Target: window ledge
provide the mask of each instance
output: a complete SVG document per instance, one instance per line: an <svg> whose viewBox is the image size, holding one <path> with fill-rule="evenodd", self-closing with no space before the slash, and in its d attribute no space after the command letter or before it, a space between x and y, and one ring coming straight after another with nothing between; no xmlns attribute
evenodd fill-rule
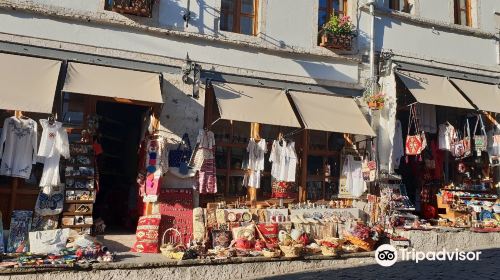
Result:
<svg viewBox="0 0 500 280"><path fill-rule="evenodd" d="M161 26L154 22L149 18L145 18L126 16L113 12L105 10L95 12L93 11L82 11L71 9L23 2L19 3L7 0L5 1L0 0L0 10L16 10L41 15L83 22L126 27L142 31L146 33L152 33L158 35L174 36L179 38L196 39L234 45L236 46L257 49L274 52L325 57L357 63L361 63L361 55L353 52L347 53L337 53L313 46L309 49L305 49L293 46L287 46L283 47L267 44L259 35L252 36L229 32L221 31L216 35L210 35L169 29ZM231 34L230 38L227 37Z"/></svg>
<svg viewBox="0 0 500 280"><path fill-rule="evenodd" d="M428 27L433 27L454 33L468 35L481 38L490 39L498 39L498 35L494 33L486 32L476 28L439 21L431 19L427 19L406 13L385 8L377 7L376 6L375 11L376 15L389 17L399 19L403 21ZM369 13L369 9L363 6L362 10Z"/></svg>

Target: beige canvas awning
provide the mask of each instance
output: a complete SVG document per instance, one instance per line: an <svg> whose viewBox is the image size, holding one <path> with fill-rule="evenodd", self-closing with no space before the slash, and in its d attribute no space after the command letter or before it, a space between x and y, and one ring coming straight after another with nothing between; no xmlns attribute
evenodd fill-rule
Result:
<svg viewBox="0 0 500 280"><path fill-rule="evenodd" d="M463 93L467 96L476 107L480 110L497 113L500 113L500 90L497 85L480 83L476 82L469 81L456 79L451 79L454 84L458 86Z"/></svg>
<svg viewBox="0 0 500 280"><path fill-rule="evenodd" d="M374 136L375 134L354 100L351 98L307 93L303 92L292 92L291 96L295 104L306 129L334 132Z"/></svg>
<svg viewBox="0 0 500 280"><path fill-rule="evenodd" d="M241 85L224 83L214 83L213 86L221 119L250 122L291 127L300 127L300 124L295 115L286 95L282 90Z"/></svg>
<svg viewBox="0 0 500 280"><path fill-rule="evenodd" d="M123 69L70 62L68 68L64 87L63 91L67 92L107 97L125 99L155 103L163 103L160 86L159 74Z"/></svg>
<svg viewBox="0 0 500 280"><path fill-rule="evenodd" d="M425 74L413 72L400 71L396 73L401 79L405 85L419 103L467 109L473 109L473 107L460 93L450 82L446 77Z"/></svg>
<svg viewBox="0 0 500 280"><path fill-rule="evenodd" d="M44 113L51 113L53 105L59 73L61 65L61 61L52 60L30 57L0 53L0 109Z"/></svg>

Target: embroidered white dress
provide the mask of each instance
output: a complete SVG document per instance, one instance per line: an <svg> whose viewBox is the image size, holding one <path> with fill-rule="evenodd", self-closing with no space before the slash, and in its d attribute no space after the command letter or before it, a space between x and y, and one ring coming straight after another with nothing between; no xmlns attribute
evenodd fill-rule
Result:
<svg viewBox="0 0 500 280"><path fill-rule="evenodd" d="M274 140L273 143L269 159L270 162L272 162L271 174L274 179L278 181L285 181L287 172L286 162L287 154L287 145L286 141L282 141Z"/></svg>
<svg viewBox="0 0 500 280"><path fill-rule="evenodd" d="M287 182L295 182L296 176L296 169L298 161L296 152L295 147L295 142L289 142L287 145L286 169L285 180Z"/></svg>
<svg viewBox="0 0 500 280"><path fill-rule="evenodd" d="M59 167L60 157L62 156L66 158L70 157L69 149L68 136L66 130L62 127L62 123L56 122L50 124L48 120L42 119L41 118L40 123L43 129L38 155L38 161L44 163L44 167L42 177L39 184L41 187L58 186L60 183Z"/></svg>
<svg viewBox="0 0 500 280"><path fill-rule="evenodd" d="M264 156L267 151L267 147L265 139L262 139L258 142L255 141L255 139L251 138L247 147L247 150L249 154L248 168L251 172L245 179L244 185L253 187L260 188L260 183L261 171L264 170Z"/></svg>
<svg viewBox="0 0 500 280"><path fill-rule="evenodd" d="M28 179L31 173L32 165L36 163L37 145L37 125L34 120L27 118L26 119L14 117L5 119L0 140L0 156L1 162L0 171L0 175Z"/></svg>
<svg viewBox="0 0 500 280"><path fill-rule="evenodd" d="M366 184L363 179L362 172L362 161L356 161L352 155L347 155L343 165L342 174L347 178L346 183L346 188L354 197L358 197L362 195L366 190Z"/></svg>

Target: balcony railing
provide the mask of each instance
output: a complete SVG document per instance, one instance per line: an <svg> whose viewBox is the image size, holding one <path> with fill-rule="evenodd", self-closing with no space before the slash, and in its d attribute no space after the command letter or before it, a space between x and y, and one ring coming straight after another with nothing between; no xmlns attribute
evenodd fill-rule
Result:
<svg viewBox="0 0 500 280"><path fill-rule="evenodd" d="M152 12L154 0L113 0L112 9L114 11L120 13L146 17L152 17Z"/></svg>

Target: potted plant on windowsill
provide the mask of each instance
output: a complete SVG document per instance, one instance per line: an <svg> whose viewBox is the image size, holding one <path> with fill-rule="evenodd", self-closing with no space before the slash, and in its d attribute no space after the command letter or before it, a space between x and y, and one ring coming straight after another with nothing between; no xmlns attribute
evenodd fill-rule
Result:
<svg viewBox="0 0 500 280"><path fill-rule="evenodd" d="M320 46L332 49L348 50L352 50L352 39L355 35L353 32L354 27L349 16L344 16L340 17L334 14L333 14L328 22L324 24L320 33L321 37L321 41Z"/></svg>

